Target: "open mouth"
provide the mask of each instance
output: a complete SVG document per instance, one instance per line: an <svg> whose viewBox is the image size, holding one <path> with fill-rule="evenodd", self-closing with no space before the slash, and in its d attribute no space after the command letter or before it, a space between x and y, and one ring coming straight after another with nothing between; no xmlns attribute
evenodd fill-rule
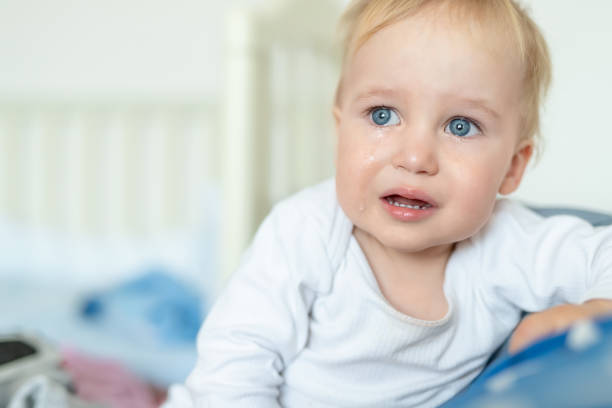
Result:
<svg viewBox="0 0 612 408"><path fill-rule="evenodd" d="M398 195L394 194L384 197L384 198L389 204L395 206L403 208L407 208L411 209L420 210L428 209L434 206L428 202L418 199L408 198Z"/></svg>

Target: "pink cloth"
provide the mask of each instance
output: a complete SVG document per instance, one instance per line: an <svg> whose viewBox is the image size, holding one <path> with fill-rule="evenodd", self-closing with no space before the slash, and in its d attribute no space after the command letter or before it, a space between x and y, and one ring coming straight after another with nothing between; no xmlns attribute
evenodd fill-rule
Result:
<svg viewBox="0 0 612 408"><path fill-rule="evenodd" d="M64 370L71 375L78 397L86 401L102 403L114 408L154 408L158 406L157 397L154 390L118 363L110 360L88 356L72 349L68 348L61 351Z"/></svg>

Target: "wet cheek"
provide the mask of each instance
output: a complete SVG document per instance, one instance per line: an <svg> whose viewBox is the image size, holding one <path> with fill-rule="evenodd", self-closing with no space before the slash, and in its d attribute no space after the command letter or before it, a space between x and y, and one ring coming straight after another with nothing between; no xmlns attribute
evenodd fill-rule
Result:
<svg viewBox="0 0 612 408"><path fill-rule="evenodd" d="M390 150L388 146L388 138L383 132L374 130L363 129L362 126L355 126L342 129L339 136L337 160L338 166L348 167L353 171L368 171L368 169L377 167L388 158L390 154Z"/></svg>
<svg viewBox="0 0 612 408"><path fill-rule="evenodd" d="M381 140L372 138L371 135L354 133L352 138L341 137L338 144L336 178L337 176L337 191L341 206L354 223L359 224L359 214L363 213L369 208L375 190L377 175L384 166L385 160L388 155Z"/></svg>
<svg viewBox="0 0 612 408"><path fill-rule="evenodd" d="M361 159L359 163L363 171L376 171L384 166L390 156L388 152L378 146L366 148L363 153Z"/></svg>
<svg viewBox="0 0 612 408"><path fill-rule="evenodd" d="M373 158L373 161L380 163L389 163L395 151L395 147L393 145L393 140L388 136L384 135L377 138L375 143L373 144L371 157Z"/></svg>
<svg viewBox="0 0 612 408"><path fill-rule="evenodd" d="M336 166L337 192L343 204L353 202L357 199L358 193L361 188L363 169L363 164L365 153L360 151L353 145L340 141L338 148Z"/></svg>
<svg viewBox="0 0 612 408"><path fill-rule="evenodd" d="M385 166L386 164L390 162L393 155L394 149L391 143L391 139L386 135L382 135L376 131L374 134L370 136L368 141L363 144L362 155L360 162L364 169L378 169Z"/></svg>

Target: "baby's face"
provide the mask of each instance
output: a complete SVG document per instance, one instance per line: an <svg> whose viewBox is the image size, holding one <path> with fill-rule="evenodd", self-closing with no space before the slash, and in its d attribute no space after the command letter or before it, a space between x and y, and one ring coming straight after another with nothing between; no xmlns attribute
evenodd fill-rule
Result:
<svg viewBox="0 0 612 408"><path fill-rule="evenodd" d="M422 13L384 28L369 39L348 62L344 72L342 92L334 112L337 124L338 150L336 164L337 193L341 207L357 228L374 237L386 247L411 252L446 246L472 236L485 224L492 212L497 193L507 194L517 188L531 153L531 143L519 140L522 66L519 59L503 41L483 35L471 37L463 28L455 28L444 17L433 20L430 15Z"/></svg>

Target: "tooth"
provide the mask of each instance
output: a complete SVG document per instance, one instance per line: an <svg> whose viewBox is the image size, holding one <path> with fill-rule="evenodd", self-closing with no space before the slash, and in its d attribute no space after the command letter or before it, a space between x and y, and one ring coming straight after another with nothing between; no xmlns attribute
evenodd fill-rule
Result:
<svg viewBox="0 0 612 408"><path fill-rule="evenodd" d="M414 206L412 205L404 204L396 202L391 203L396 206L402 207L403 208L418 209L422 209L422 207L415 205Z"/></svg>
<svg viewBox="0 0 612 408"><path fill-rule="evenodd" d="M393 201L389 198L387 198L388 203L392 204L392 205L404 208L415 209L422 210L430 207L430 205L425 205L421 206L417 205L412 205L404 204Z"/></svg>

